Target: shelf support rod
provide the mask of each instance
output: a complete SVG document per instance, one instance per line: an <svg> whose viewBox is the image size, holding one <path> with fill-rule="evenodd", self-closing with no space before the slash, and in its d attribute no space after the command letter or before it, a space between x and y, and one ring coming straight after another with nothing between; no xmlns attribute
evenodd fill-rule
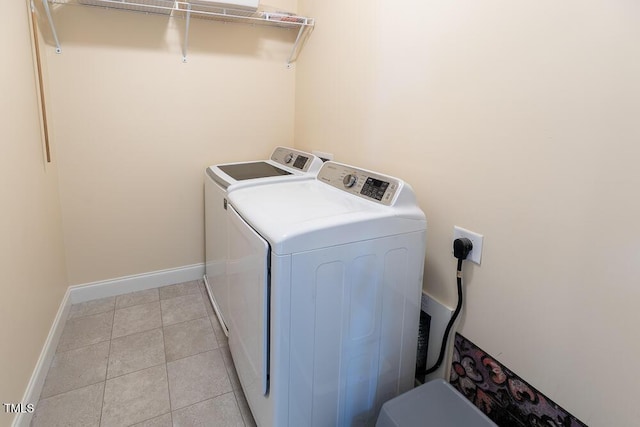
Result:
<svg viewBox="0 0 640 427"><path fill-rule="evenodd" d="M295 41L290 55L287 62L287 67L290 67L297 49L302 35L305 29L305 25L301 25L297 36Z"/></svg>
<svg viewBox="0 0 640 427"><path fill-rule="evenodd" d="M187 62L187 53L189 38L190 19L191 17L191 4L187 4L186 20L185 27L185 32L183 48L183 57L182 62L185 63Z"/></svg>
<svg viewBox="0 0 640 427"><path fill-rule="evenodd" d="M50 9L48 4L48 0L42 0L42 2L49 24L54 40L56 47L55 53L59 54L62 52L61 48L55 27L52 17Z"/></svg>

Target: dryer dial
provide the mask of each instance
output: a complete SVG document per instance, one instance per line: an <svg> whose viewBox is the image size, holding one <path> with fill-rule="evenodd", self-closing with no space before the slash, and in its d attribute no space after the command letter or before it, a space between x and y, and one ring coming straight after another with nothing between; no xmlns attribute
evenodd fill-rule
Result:
<svg viewBox="0 0 640 427"><path fill-rule="evenodd" d="M357 181L357 177L355 175L351 174L347 174L343 179L343 183L346 188L350 188L354 186L355 185Z"/></svg>
<svg viewBox="0 0 640 427"><path fill-rule="evenodd" d="M290 153L286 155L284 159L285 163L288 164L293 160L294 155L291 153Z"/></svg>

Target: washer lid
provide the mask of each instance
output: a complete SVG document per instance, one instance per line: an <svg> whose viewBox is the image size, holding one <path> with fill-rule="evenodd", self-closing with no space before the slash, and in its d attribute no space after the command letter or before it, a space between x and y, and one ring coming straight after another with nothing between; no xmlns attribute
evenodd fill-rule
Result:
<svg viewBox="0 0 640 427"><path fill-rule="evenodd" d="M272 164L262 161L257 162L239 163L219 165L218 168L235 180L240 181L244 180L287 175L291 175L291 173Z"/></svg>
<svg viewBox="0 0 640 427"><path fill-rule="evenodd" d="M270 159L266 160L228 163L209 166L206 170L206 175L227 191L246 186L295 179L313 179L323 165L321 159L312 154L290 148L278 146L273 151Z"/></svg>

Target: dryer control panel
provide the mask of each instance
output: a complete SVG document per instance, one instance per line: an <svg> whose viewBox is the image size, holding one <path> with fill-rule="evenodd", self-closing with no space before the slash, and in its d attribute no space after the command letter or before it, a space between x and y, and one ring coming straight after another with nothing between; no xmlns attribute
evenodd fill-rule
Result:
<svg viewBox="0 0 640 427"><path fill-rule="evenodd" d="M276 147L271 156L271 160L294 169L304 172L308 172L315 156L307 153L284 147Z"/></svg>
<svg viewBox="0 0 640 427"><path fill-rule="evenodd" d="M389 206L393 205L396 194L402 185L402 181L398 179L369 171L333 162L325 162L317 177L318 180L341 190L368 200L374 201Z"/></svg>

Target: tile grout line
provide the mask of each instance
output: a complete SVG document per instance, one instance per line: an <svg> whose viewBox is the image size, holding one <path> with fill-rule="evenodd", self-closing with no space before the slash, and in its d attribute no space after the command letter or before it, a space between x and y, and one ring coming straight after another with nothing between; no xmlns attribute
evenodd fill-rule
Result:
<svg viewBox="0 0 640 427"><path fill-rule="evenodd" d="M167 388L169 400L169 414L171 422L171 425L173 425L173 414L171 398L171 390L169 382L168 365L167 357L166 344L164 334L164 326L161 328L162 330L163 347L164 349L165 363L164 362L166 376L167 378ZM161 309L161 317L162 315L162 307Z"/></svg>
<svg viewBox="0 0 640 427"><path fill-rule="evenodd" d="M113 378L108 378L108 380L114 380L130 374L137 373L148 369L155 368L162 365L163 363L160 363L139 369L116 376L112 377ZM166 363L166 362L164 363L165 365Z"/></svg>
<svg viewBox="0 0 640 427"><path fill-rule="evenodd" d="M92 386L103 382L105 381L98 381L96 382L87 384L80 387L79 387L65 391L43 398L39 399L38 402L46 400L60 396L68 393Z"/></svg>
<svg viewBox="0 0 640 427"><path fill-rule="evenodd" d="M107 361L105 369L105 377L102 396L102 401L100 409L99 426L102 425L102 420L104 413L105 398L106 390L106 386L107 378L109 370L109 364L111 356L112 341L114 325L115 321L115 299L114 301L114 309L112 319L111 331L109 343L109 347L107 355Z"/></svg>
<svg viewBox="0 0 640 427"><path fill-rule="evenodd" d="M208 315L204 315L206 316L203 316L187 320L175 323L173 323L166 325L163 324L162 328L163 327L167 326L168 327L172 326L179 325L192 321L203 319L203 318L208 317Z"/></svg>
<svg viewBox="0 0 640 427"><path fill-rule="evenodd" d="M121 309L114 310L117 311L127 310L144 305L158 304L159 308L160 306L160 302L158 301L151 301L153 302L149 302L132 306ZM154 329L156 329L157 328L153 328L149 329L138 331L127 333L123 335L117 336L117 337L113 335L114 333L112 329L112 339L115 339L123 337L132 335L136 333L143 332ZM115 316L114 318L114 327L115 325ZM161 326L162 324L162 318L161 320Z"/></svg>
<svg viewBox="0 0 640 427"><path fill-rule="evenodd" d="M223 392L214 396L208 397L204 399L187 405L179 408L176 408L175 411L182 410L207 401L216 399L220 397L228 394L233 393L235 398L235 393L232 389L231 391Z"/></svg>
<svg viewBox="0 0 640 427"><path fill-rule="evenodd" d="M165 364L171 363L182 360L192 357L216 351L220 351L220 347L216 349L208 350L178 359L174 360ZM202 400L193 403L183 407L177 408L175 409L182 409L186 407L191 406L194 404L203 402L207 400L221 396L230 392L234 392L233 386L230 391L221 393L212 397L208 397ZM224 363L224 359L222 355L220 355L223 360L223 364L225 367L225 371L231 385L231 379Z"/></svg>
<svg viewBox="0 0 640 427"><path fill-rule="evenodd" d="M234 401L235 399L235 392L236 391L232 390L231 391L223 392L214 396L195 402L179 408L176 408L176 411L183 410L210 400L213 400L218 398L229 394L233 394L234 396ZM236 400L236 402L241 418L243 418L238 404ZM243 419L243 423L244 423L244 419Z"/></svg>
<svg viewBox="0 0 640 427"><path fill-rule="evenodd" d="M164 322L162 314L162 304L160 303L161 326L161 330L163 343L165 362L164 364L167 381L167 388L169 400L169 412L171 420L173 426L173 411L171 397L171 388L169 382L168 366L167 355L167 350L165 337L164 332Z"/></svg>
<svg viewBox="0 0 640 427"><path fill-rule="evenodd" d="M243 412L240 407L240 403L238 400L238 396L236 392L234 391L233 390L234 396L234 398L236 402L237 407L244 425L246 427L247 427L247 423L245 419L245 416Z"/></svg>
<svg viewBox="0 0 640 427"><path fill-rule="evenodd" d="M116 305L115 310L122 309L132 307L139 305L145 304L147 303L159 301L159 293L158 288L153 288L151 289L150 289L139 291L132 292L118 295L116 295ZM118 298L128 295L145 292L149 292L150 291L156 291L158 298L157 300L153 299L155 300L144 302L136 303L119 307L118 306Z"/></svg>
<svg viewBox="0 0 640 427"><path fill-rule="evenodd" d="M110 341L112 340L110 339L106 339L104 340L89 344L78 347L68 349L63 351L57 352L56 351L55 356L59 355L60 354L64 354L69 352L83 349L100 344Z"/></svg>
<svg viewBox="0 0 640 427"><path fill-rule="evenodd" d="M93 313L87 314L84 315L71 317L68 319L66 320L74 320L92 316L106 313L114 310L116 309L112 308L110 309Z"/></svg>

